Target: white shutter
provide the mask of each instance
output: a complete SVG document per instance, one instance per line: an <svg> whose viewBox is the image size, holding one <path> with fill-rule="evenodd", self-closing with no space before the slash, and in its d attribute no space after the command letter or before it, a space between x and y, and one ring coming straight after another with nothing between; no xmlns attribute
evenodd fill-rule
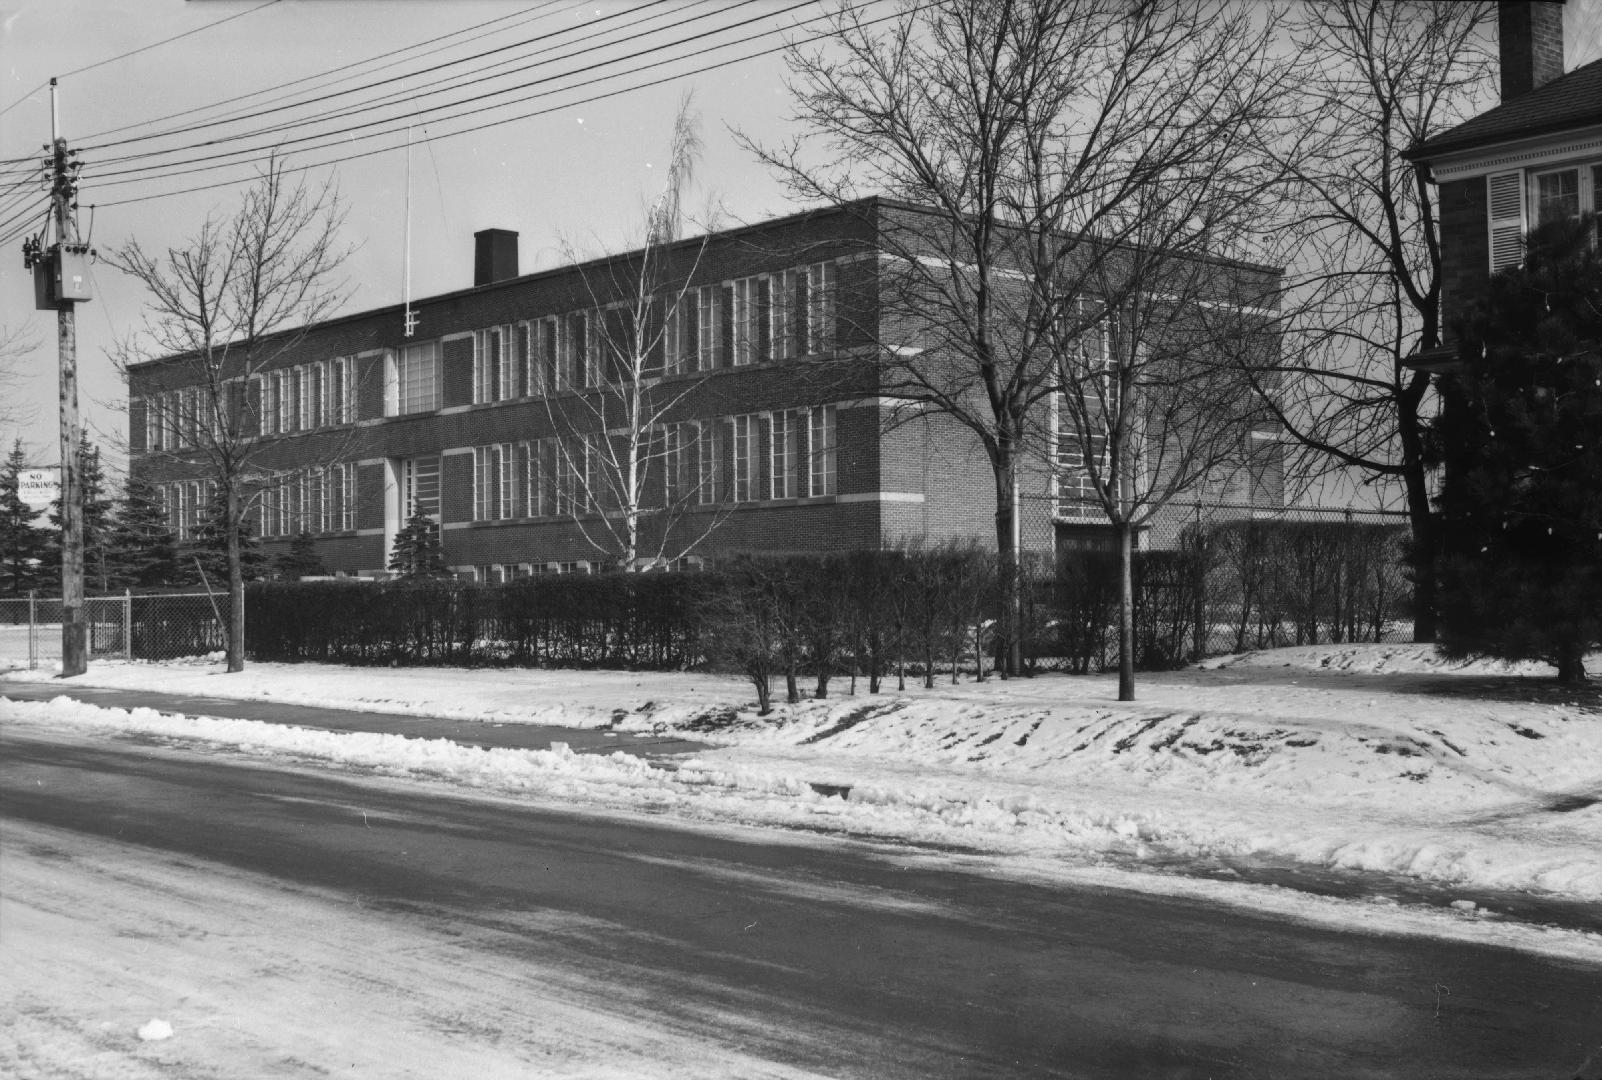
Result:
<svg viewBox="0 0 1602 1080"><path fill-rule="evenodd" d="M1490 269L1492 273L1521 264L1523 257L1523 239L1526 228L1525 211L1524 174L1520 170L1492 175L1488 178Z"/></svg>

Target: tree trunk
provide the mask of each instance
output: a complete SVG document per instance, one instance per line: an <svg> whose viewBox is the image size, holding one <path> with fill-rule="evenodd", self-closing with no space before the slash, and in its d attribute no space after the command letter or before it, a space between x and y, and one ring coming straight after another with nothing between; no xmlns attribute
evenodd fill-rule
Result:
<svg viewBox="0 0 1602 1080"><path fill-rule="evenodd" d="M1558 677L1559 684L1574 685L1585 683L1587 679L1584 663L1585 649L1581 646L1568 646L1563 648L1557 659Z"/></svg>
<svg viewBox="0 0 1602 1080"><path fill-rule="evenodd" d="M226 500L226 543L229 601L229 620L226 643L226 671L235 674L244 670L244 644L245 624L244 591L240 538L240 510L237 489L230 485Z"/></svg>
<svg viewBox="0 0 1602 1080"><path fill-rule="evenodd" d="M995 522L998 558L997 562L999 611L996 625L999 629L997 672L1003 679L1017 672L1014 666L1017 647L1017 587L1016 508L1014 504L1010 458L1002 458L994 464L996 503Z"/></svg>
<svg viewBox="0 0 1602 1080"><path fill-rule="evenodd" d="M1415 551L1413 600L1414 628L1413 642L1422 643L1435 642L1437 634L1436 605L1436 566L1437 552L1436 523L1429 501L1429 493L1422 463L1411 462L1404 472L1411 537Z"/></svg>
<svg viewBox="0 0 1602 1080"><path fill-rule="evenodd" d="M1135 701L1134 664L1134 626L1132 566L1133 529L1128 520L1117 522L1115 527L1120 558L1119 585L1119 701Z"/></svg>

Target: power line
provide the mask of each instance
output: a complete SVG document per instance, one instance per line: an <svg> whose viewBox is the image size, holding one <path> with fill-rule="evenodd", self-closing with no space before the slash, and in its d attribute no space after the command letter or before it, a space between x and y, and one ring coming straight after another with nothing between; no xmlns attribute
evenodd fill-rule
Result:
<svg viewBox="0 0 1602 1080"><path fill-rule="evenodd" d="M222 124L240 122L292 109L315 105L343 96L422 76L453 66L478 60L530 44L572 32L573 28L563 28L552 32L432 66L419 71L388 77L364 86L328 93L300 102L236 115L226 119L213 120L136 137L97 144L80 146L80 150L91 152L129 143L169 137L201 130ZM597 22L606 22L634 13L630 8L600 18ZM654 7L668 0L649 0L645 7ZM744 4L752 0L740 0ZM193 145L209 145L204 142Z"/></svg>
<svg viewBox="0 0 1602 1080"><path fill-rule="evenodd" d="M604 100L745 62L828 37L829 32L821 32L791 43L784 43L728 60L718 62L581 99L437 135L428 136L414 144L426 144L549 114L554 112ZM175 196L233 186L251 181L254 177L240 177L235 179L97 204L108 208L142 203ZM398 144L315 162L289 170L298 173L390 152L401 148ZM861 22L864 28L903 16L903 10Z"/></svg>
<svg viewBox="0 0 1602 1080"><path fill-rule="evenodd" d="M73 70L57 76L58 79L86 72L213 28L277 4L281 0L265 0L267 1L247 10L233 14L173 36ZM48 85L46 80L0 111L0 117Z"/></svg>
<svg viewBox="0 0 1602 1080"><path fill-rule="evenodd" d="M585 66L491 92L418 110L406 116L393 117L279 141L270 152L281 153L286 147L321 140L334 140L302 149L313 151L396 133L402 123L411 124L421 115L474 106L493 97L501 96L639 58L763 21L766 14ZM250 154L262 155L263 147L251 147L172 162L165 166L142 166L96 174L103 186L116 186L156 178L150 174L159 168L163 176L178 176L206 170L205 163ZM493 110L509 107L587 85L623 77L718 50L734 47L782 32L783 27L774 27L734 40L722 42L623 71L540 92L490 106ZM778 13L780 15L815 4L815 0L799 0ZM462 118L466 111L437 118L443 122ZM194 169L176 168L189 165L202 166ZM247 160L232 164L249 164ZM375 127L385 130L367 131Z"/></svg>
<svg viewBox="0 0 1602 1080"><path fill-rule="evenodd" d="M89 134L84 139L95 139L211 110L305 83L318 81L333 75L408 52L524 15L554 5L559 0L542 0L542 2L516 12L382 53L325 71L277 84L229 98L154 118ZM586 0L572 0L572 8L581 5ZM430 56L434 52L443 51L443 48L420 54ZM335 80L331 85L348 80Z"/></svg>
<svg viewBox="0 0 1602 1080"><path fill-rule="evenodd" d="M128 143L168 137L200 130L226 123L235 123L293 109L318 105L338 97L374 89L397 82L405 81L462 63L482 58L571 32L568 27L554 32L456 60L451 61L418 71L383 79L377 82L321 96L292 104L240 115L227 120L212 121L144 136L95 145L79 147L80 152L91 152ZM379 107L400 97L414 98L445 92L443 88L420 93L415 89L405 88L375 101L340 112L321 114L310 120L292 120L279 125L260 128L254 131L229 135L166 149L145 151L104 159L100 164L115 164L140 158L158 156L211 146L293 129L311 123L322 123L340 119ZM518 58L514 58L424 85L433 86L454 81L456 85L445 89L458 89L463 80L474 79L492 68L516 62ZM577 44L611 32L611 28L578 39ZM669 0L651 0L645 7L655 7ZM657 31L641 31L640 33L620 40L625 41ZM624 14L620 12L596 21L608 21ZM550 51L549 47L529 55L534 56ZM757 0L739 0L739 7ZM707 17L702 15L682 22L677 25ZM530 64L515 70L522 70L538 65ZM696 0L698 4L708 0ZM592 50L578 50L582 53Z"/></svg>

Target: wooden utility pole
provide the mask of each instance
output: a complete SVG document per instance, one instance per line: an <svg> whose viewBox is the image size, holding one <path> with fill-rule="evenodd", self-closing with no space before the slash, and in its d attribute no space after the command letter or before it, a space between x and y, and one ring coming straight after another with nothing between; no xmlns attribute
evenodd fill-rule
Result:
<svg viewBox="0 0 1602 1080"><path fill-rule="evenodd" d="M60 136L56 98L56 79L50 79L52 134L51 146L52 200L57 242L51 272L54 278L54 298L58 316L59 386L60 409L62 604L62 678L83 674L87 669L87 630L84 614L84 547L76 352L75 305L79 297L87 298L86 281L74 285L71 279L84 257L76 232L75 207L75 181L65 138Z"/></svg>

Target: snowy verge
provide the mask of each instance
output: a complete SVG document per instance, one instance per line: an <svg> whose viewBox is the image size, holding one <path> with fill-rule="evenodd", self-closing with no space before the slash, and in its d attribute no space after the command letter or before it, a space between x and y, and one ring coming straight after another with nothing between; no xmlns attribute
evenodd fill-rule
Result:
<svg viewBox="0 0 1602 1080"><path fill-rule="evenodd" d="M1112 851L1140 854L1155 831L1142 813L1054 807L1036 794L966 797L928 787L919 794L882 788L840 797L820 793L810 782L759 767L731 770L698 763L658 765L618 751L606 756L574 754L559 743L553 750L479 749L440 739L419 739L389 734L330 732L285 725L90 706L61 697L49 702L0 702L0 721L20 738L31 728L89 736L111 733L157 738L178 747L217 747L275 763L336 765L393 782L443 781L491 796L627 812L672 813L677 820L696 827L784 826L791 837L821 844L831 832L873 839L960 845L963 852L900 849L897 862L919 861L1037 881L1129 889L1215 901L1327 926L1376 933L1436 936L1538 952L1578 963L1602 965L1602 934L1519 925L1471 903L1449 911L1411 909L1381 895L1354 901L1306 895L1287 889L1150 874L1103 864L1091 856Z"/></svg>
<svg viewBox="0 0 1602 1080"><path fill-rule="evenodd" d="M1217 671L1182 672L1142 679L1140 702L1119 704L1109 679L1049 677L802 701L759 719L739 682L712 676L548 671L363 671L315 665L254 665L241 675L219 676L215 665L97 665L81 682L279 700L303 697L333 707L381 702L389 711L545 723L583 718L625 729L676 730L719 745L666 768L623 754L592 758L555 751L489 751L397 736L351 735L135 711L116 723L151 733L226 743L252 752L297 754L400 775L430 775L473 786L704 816L1020 854L1286 861L1316 868L1381 872L1466 888L1540 890L1572 899L1602 899L1602 717L1586 702L1464 696L1457 675L1372 675L1398 647L1370 646L1255 654ZM60 703L55 718L106 724ZM1346 675L1322 661L1333 656L1355 658Z"/></svg>

